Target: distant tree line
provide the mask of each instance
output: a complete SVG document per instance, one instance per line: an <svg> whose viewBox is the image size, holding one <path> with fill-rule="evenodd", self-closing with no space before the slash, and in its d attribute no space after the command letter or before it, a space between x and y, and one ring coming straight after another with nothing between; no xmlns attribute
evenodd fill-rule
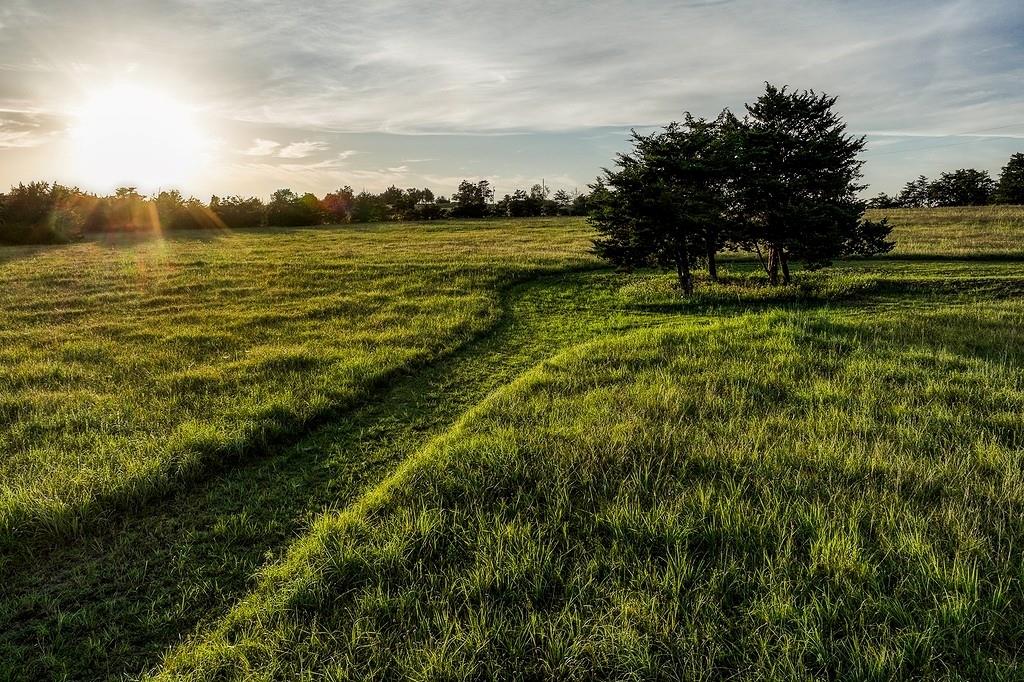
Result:
<svg viewBox="0 0 1024 682"><path fill-rule="evenodd" d="M994 180L988 172L975 169L962 169L942 173L938 179L932 180L923 175L907 183L896 197L881 192L867 203L872 208L906 208L980 206L994 204L1024 205L1024 153L1017 153L1012 155L1002 172L998 181Z"/></svg>
<svg viewBox="0 0 1024 682"><path fill-rule="evenodd" d="M618 155L614 169L606 169L591 187L591 221L600 235L595 242L596 252L620 267L661 266L675 270L682 293L693 293L693 269L703 264L712 280L717 279L716 257L721 250L742 250L756 253L772 284L790 283L790 264L797 260L812 268L826 265L834 259L854 255L868 256L892 250L887 222L863 219L867 203L859 198L864 137L847 136L845 123L833 109L836 99L810 91L794 92L767 84L765 93L753 104L748 104L742 120L726 109L714 121L687 116L648 136L633 132L634 151Z"/></svg>
<svg viewBox="0 0 1024 682"><path fill-rule="evenodd" d="M381 193L355 192L347 186L319 198L310 192L300 195L289 189L277 190L267 202L257 197L213 196L207 204L193 197L185 198L177 189L146 197L132 187L119 188L110 196L99 196L56 183L38 182L17 185L5 194L0 194L0 243L24 244L66 242L87 233L112 232L143 232L161 230L311 226L329 224L433 220L449 218L518 217L569 215L586 215L587 195L559 190L553 194L542 184L534 185L529 192L520 189L496 202L491 184L485 180L473 182L464 180L451 198L438 197L429 189L390 187Z"/></svg>

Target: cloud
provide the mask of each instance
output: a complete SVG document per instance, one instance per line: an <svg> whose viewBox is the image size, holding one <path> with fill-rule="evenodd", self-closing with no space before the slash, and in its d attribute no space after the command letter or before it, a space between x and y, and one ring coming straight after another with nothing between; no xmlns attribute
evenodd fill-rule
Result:
<svg viewBox="0 0 1024 682"><path fill-rule="evenodd" d="M329 147L326 143L314 141L305 141L292 143L282 148L277 155L279 158L290 159L299 159L308 157L320 152L327 150Z"/></svg>
<svg viewBox="0 0 1024 682"><path fill-rule="evenodd" d="M421 173L404 179L474 175L591 177L626 145L622 129L660 125L689 111L708 116L727 106L736 110L759 93L765 80L840 94L839 107L854 132L984 131L1018 122L1024 105L1024 5L1018 0L814 0L648 0L521 0L513 13L506 4L440 0L425 4L402 0L313 0L297 5L279 0L255 4L247 0L95 0L87 4L58 0L7 0L0 9L3 97L54 115L65 110L91 81L106 74L144 78L201 105L204 117L237 132L230 145L244 155L274 163L324 157L333 149L359 148L367 154L342 156L354 168L386 179L399 175L390 170L413 164ZM918 160L891 155L866 167L880 178L916 175ZM1014 142L1007 132L998 138L975 138L977 146L957 147L943 158L960 158L991 143L987 164ZM300 166L305 179L320 171L324 186L342 169ZM5 129L9 144L30 138ZM547 154L536 151L538 139L556 147ZM224 178L237 169L226 165L215 170Z"/></svg>
<svg viewBox="0 0 1024 682"><path fill-rule="evenodd" d="M57 134L56 130L44 125L43 119L35 113L0 107L0 149L25 149L39 146L49 141Z"/></svg>
<svg viewBox="0 0 1024 682"><path fill-rule="evenodd" d="M246 156L272 156L278 149L281 143L271 140L257 138L249 149L243 152Z"/></svg>

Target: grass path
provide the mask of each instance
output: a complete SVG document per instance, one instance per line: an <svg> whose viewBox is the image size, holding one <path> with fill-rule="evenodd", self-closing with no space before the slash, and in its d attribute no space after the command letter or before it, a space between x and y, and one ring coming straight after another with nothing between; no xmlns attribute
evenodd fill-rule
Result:
<svg viewBox="0 0 1024 682"><path fill-rule="evenodd" d="M719 315L798 303L774 298L728 302L727 294L691 307L672 302L646 305L647 293L624 290L622 279L604 271L571 272L541 277L505 292L501 314L494 325L450 354L404 372L358 407L269 456L217 472L201 483L148 504L140 514L113 517L101 532L88 534L69 547L17 558L0 570L0 678L10 675L44 679L123 678L158 664L162 653L192 632L220 619L240 598L255 589L261 567L278 561L287 547L327 510L344 509L437 434L444 433L470 408L530 368L572 346L601 337L675 321L693 322ZM897 296L900 305L937 303L913 286L905 292L872 291L841 304L857 310L892 305Z"/></svg>
<svg viewBox="0 0 1024 682"><path fill-rule="evenodd" d="M326 509L344 507L406 456L449 427L467 409L532 366L570 345L598 335L663 322L666 313L609 313L617 285L606 272L549 276L514 288L506 295L505 312L493 329L452 354L396 381L346 416L317 429L275 455L238 466L189 489L153 502L141 513L115 520L102 531L67 547L15 559L4 571L0 606L0 676L17 671L38 678L89 679L135 673L156 663L160 654L201 623L217 617L253 586L254 574Z"/></svg>
<svg viewBox="0 0 1024 682"><path fill-rule="evenodd" d="M681 676L696 679L1019 679L1021 507L1022 308L1018 297L865 314L862 305L789 309L709 320L687 315L656 329L603 337L544 362L466 413L450 431L410 457L378 486L343 511L325 515L224 619L169 656L160 679L652 679Z"/></svg>

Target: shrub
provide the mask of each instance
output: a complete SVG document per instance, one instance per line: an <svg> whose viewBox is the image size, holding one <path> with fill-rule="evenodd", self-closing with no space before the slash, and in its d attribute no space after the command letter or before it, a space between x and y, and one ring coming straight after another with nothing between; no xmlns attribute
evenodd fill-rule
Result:
<svg viewBox="0 0 1024 682"><path fill-rule="evenodd" d="M8 193L0 196L0 242L11 244L38 244L67 242L80 236L84 222L83 216L88 209L88 199L79 190L45 182L33 182L26 185L20 183Z"/></svg>

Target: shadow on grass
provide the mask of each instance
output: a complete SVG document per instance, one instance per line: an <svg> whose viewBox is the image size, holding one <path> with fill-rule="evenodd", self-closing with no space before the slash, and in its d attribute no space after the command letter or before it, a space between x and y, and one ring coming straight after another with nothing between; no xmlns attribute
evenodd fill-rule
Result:
<svg viewBox="0 0 1024 682"><path fill-rule="evenodd" d="M809 310L822 307L853 306L893 296L905 304L941 297L947 289L885 282L851 296L761 300L680 301L669 305L624 304L616 297L623 280L605 270L560 274L517 285L503 295L503 314L489 331L443 357L391 377L362 403L267 456L221 466L172 494L153 500L131 515L107 510L93 525L97 530L60 547L27 549L4 565L0 595L0 677L89 679L118 678L156 666L162 653L196 628L219 617L254 586L256 572L274 558L325 509L342 508L435 434L442 433L467 409L523 371L568 346L605 334L679 319L680 314L737 314L778 308ZM626 317L611 321L616 308Z"/></svg>
<svg viewBox="0 0 1024 682"><path fill-rule="evenodd" d="M529 323L507 315L513 300L526 292L560 288L561 275L515 286L503 296L503 314L490 331L433 362L398 373L360 405L341 414L271 456L257 457L206 472L204 477L129 514L107 508L89 526L95 530L56 547L27 547L7 560L0 578L0 675L38 679L119 679L155 665L164 651L201 624L219 616L254 585L254 575L327 508L343 507L433 435L446 430L466 409L555 351L543 334L528 333ZM541 327L565 311L555 305L542 313Z"/></svg>
<svg viewBox="0 0 1024 682"><path fill-rule="evenodd" d="M873 276L833 289L814 283L798 283L783 287L771 287L755 278L727 278L710 289L698 289L692 297L672 299L664 294L651 301L638 300L627 304L629 308L649 313L670 314L733 314L781 309L804 309L823 306L842 307L858 306L885 299L899 299L911 304L934 300L965 302L978 299L998 300L1024 297L1024 271L1018 276L956 276L945 280L933 278L911 278L888 275Z"/></svg>

